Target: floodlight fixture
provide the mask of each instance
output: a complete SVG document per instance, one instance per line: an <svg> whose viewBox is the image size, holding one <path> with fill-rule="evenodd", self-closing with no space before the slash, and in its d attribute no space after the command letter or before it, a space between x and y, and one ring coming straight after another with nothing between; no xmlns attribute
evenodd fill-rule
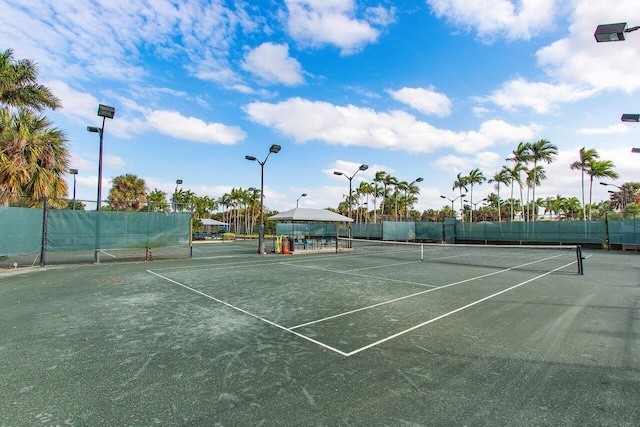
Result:
<svg viewBox="0 0 640 427"><path fill-rule="evenodd" d="M455 218L454 206L454 202L457 200L462 198L466 196L466 193L464 193L452 199L443 195L440 195L441 198L449 200L451 203L451 211Z"/></svg>
<svg viewBox="0 0 640 427"><path fill-rule="evenodd" d="M349 187L348 208L348 217L351 218L352 191L352 181L356 174L360 171L364 171L368 169L368 165L364 164L361 164L357 170L350 176L342 172L337 171L333 171L334 175L343 176L349 180Z"/></svg>
<svg viewBox="0 0 640 427"><path fill-rule="evenodd" d="M245 159L251 161L257 161L257 158L256 157L247 155L246 157L245 155Z"/></svg>
<svg viewBox="0 0 640 427"><path fill-rule="evenodd" d="M621 117L621 121L624 122L640 122L640 114L623 114Z"/></svg>
<svg viewBox="0 0 640 427"><path fill-rule="evenodd" d="M637 147L633 147L631 151L633 153L640 153L640 148Z"/></svg>
<svg viewBox="0 0 640 427"><path fill-rule="evenodd" d="M276 144L272 144L270 148L270 153L277 153L281 150L281 146Z"/></svg>
<svg viewBox="0 0 640 427"><path fill-rule="evenodd" d="M624 41L625 39L625 33L633 32L640 29L640 26L626 28L628 23L624 22L620 23L606 24L598 25L594 34L595 39L599 43L603 42Z"/></svg>
<svg viewBox="0 0 640 427"><path fill-rule="evenodd" d="M98 116L106 118L113 119L113 118L115 114L115 108L107 105L99 104L98 111Z"/></svg>

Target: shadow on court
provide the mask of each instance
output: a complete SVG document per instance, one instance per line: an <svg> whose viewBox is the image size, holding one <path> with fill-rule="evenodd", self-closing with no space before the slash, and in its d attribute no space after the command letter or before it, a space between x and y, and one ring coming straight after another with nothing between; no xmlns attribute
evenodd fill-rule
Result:
<svg viewBox="0 0 640 427"><path fill-rule="evenodd" d="M598 425L637 426L640 415L640 269L637 254L586 252L585 275L491 268L333 254L305 255L256 255L255 242L195 244L193 259L5 271L0 274L0 425L147 425L328 425Z"/></svg>

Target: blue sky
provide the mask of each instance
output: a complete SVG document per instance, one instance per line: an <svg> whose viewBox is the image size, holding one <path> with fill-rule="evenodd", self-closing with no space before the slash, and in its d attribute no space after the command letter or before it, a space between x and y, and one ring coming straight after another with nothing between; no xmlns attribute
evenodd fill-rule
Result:
<svg viewBox="0 0 640 427"><path fill-rule="evenodd" d="M423 176L417 210L438 209L450 203L439 196L455 197L452 187L457 175L479 167L488 178L500 169L519 141L551 140L561 151L553 164L545 166L548 177L537 190L537 196L580 196L580 173L569 169L581 146L597 149L602 159L613 160L620 177L614 184L640 180L640 155L630 154L631 147L640 146L640 124L621 123L621 113L640 113L640 32L628 34L626 42L596 44L593 33L599 23L629 22L629 26L640 25L640 3L636 0L302 0L209 1L189 0L0 0L0 49L12 48L16 58L30 58L39 64L41 80L63 101L63 109L48 115L69 137L73 168L77 168L77 198L95 201L98 176L98 136L85 128L102 124L96 113L99 102L116 107L116 116L105 124L103 193L106 197L112 177L130 172L144 178L149 188L173 193L176 179L183 179L182 188L216 198L236 187L259 187L260 165L244 159L248 154L264 160L272 143L282 145L281 153L270 156L265 168L265 206L280 211L291 209L303 192L300 207L319 208L336 207L348 191L348 180L332 172L354 173L363 162L370 168L355 175L354 187L383 170L406 182ZM488 183L474 187L474 200L479 200L496 189ZM606 186L594 186L594 200L607 199Z"/></svg>

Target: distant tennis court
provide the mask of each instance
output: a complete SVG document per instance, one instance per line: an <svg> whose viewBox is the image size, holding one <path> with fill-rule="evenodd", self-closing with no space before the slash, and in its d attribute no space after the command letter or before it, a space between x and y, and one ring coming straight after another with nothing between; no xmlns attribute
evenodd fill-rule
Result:
<svg viewBox="0 0 640 427"><path fill-rule="evenodd" d="M299 255L257 255L255 242L207 243L194 245L193 259L59 268L2 274L0 288L0 319L3 325L0 394L7 410L0 411L0 425L68 424L73 425L508 425L636 425L640 415L640 271L638 255L596 251L581 253L572 248L493 248L457 245L396 245L357 240L338 243L342 251ZM577 268L584 256L584 276Z"/></svg>

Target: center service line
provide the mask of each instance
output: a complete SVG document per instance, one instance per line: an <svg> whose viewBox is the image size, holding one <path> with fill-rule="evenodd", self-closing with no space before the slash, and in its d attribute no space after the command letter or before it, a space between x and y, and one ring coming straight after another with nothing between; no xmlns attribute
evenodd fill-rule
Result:
<svg viewBox="0 0 640 427"><path fill-rule="evenodd" d="M278 324L252 313L226 302L216 298L203 292L183 284L147 269L147 272L167 281L182 287L195 293L210 299L242 313L266 323L277 328L292 334L343 356L348 356L348 354L297 332Z"/></svg>

